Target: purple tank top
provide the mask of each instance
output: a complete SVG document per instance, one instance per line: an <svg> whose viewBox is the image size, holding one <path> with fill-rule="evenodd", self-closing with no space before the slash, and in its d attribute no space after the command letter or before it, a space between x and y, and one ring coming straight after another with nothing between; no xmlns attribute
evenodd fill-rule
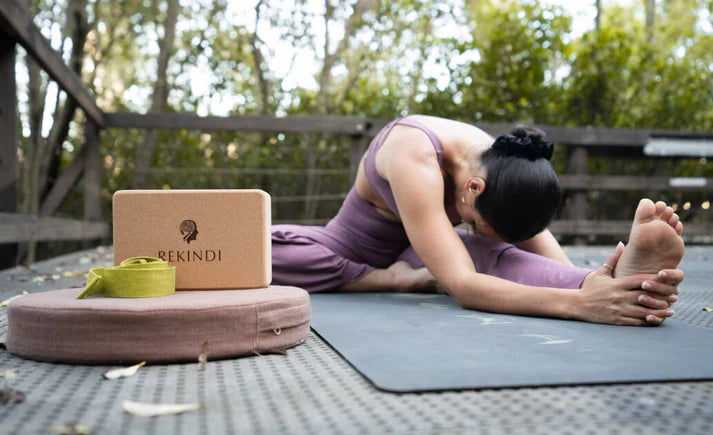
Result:
<svg viewBox="0 0 713 435"><path fill-rule="evenodd" d="M388 219L369 203L362 199L353 186L336 216L323 227L302 227L300 232L309 238L316 241L336 253L356 262L382 268L390 266L409 244L408 238L403 225L399 222ZM365 168L367 179L387 203L390 209L395 215L400 217L388 182L377 173L374 158L393 126L398 124L411 126L423 130L429 137L437 153L440 167L442 167L442 146L435 134L416 121L405 119L399 119L388 124L371 143L365 155Z"/></svg>
<svg viewBox="0 0 713 435"><path fill-rule="evenodd" d="M432 131L422 124L414 120L405 118L401 118L393 121L386 125L379 133L369 146L364 158L364 167L366 178L372 186L386 202L390 210L395 216L400 217L390 185L387 180L380 176L377 171L375 162L376 154L383 144L394 126L399 125L404 125L420 129L428 136L437 154L439 166L443 167L442 155L443 151L442 146L438 138Z"/></svg>

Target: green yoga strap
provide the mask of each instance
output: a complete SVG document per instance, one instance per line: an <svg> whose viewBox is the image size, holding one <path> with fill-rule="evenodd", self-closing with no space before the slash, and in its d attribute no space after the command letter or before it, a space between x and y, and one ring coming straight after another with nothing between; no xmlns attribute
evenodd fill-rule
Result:
<svg viewBox="0 0 713 435"><path fill-rule="evenodd" d="M86 286L76 299L81 299L94 294L104 294L108 297L129 298L138 298L163 296L175 293L175 267L169 265L166 261L151 257L132 257L121 262L119 266L113 267L102 267L92 268L89 273Z"/></svg>

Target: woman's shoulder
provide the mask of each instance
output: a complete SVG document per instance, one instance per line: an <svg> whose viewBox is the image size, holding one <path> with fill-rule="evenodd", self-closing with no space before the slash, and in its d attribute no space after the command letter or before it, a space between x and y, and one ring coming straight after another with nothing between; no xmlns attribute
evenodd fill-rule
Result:
<svg viewBox="0 0 713 435"><path fill-rule="evenodd" d="M451 142L460 142L465 140L471 143L475 140L479 142L490 144L494 139L493 137L475 125L462 121L434 116L419 114L406 116L404 119L409 119L417 122L429 129L440 139L442 143Z"/></svg>

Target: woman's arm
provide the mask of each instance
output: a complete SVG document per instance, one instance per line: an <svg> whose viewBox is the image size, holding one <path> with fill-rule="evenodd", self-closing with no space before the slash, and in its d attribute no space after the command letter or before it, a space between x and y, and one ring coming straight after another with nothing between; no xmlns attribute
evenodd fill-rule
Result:
<svg viewBox="0 0 713 435"><path fill-rule="evenodd" d="M530 239L515 244L517 247L526 251L550 258L561 263L569 265L573 265L555 238L548 229L546 229Z"/></svg>
<svg viewBox="0 0 713 435"><path fill-rule="evenodd" d="M647 274L635 275L615 279L612 275L612 267L603 267L587 276L580 290L539 288L531 287L531 296L542 295L541 303L531 306L526 305L518 306L512 301L513 312L498 310L499 301L477 301L467 297L457 300L462 307L481 310L538 316L555 317L599 323L636 326L657 325L675 313L668 306L677 299L677 281L667 282L656 275ZM604 262L614 267L624 248L622 243L611 256ZM511 298L517 294L506 287L498 287L497 278L493 282L493 293L506 291L507 298ZM651 284L648 291L640 290L645 282ZM680 270L669 270L670 274L682 275ZM483 303L493 303L494 310Z"/></svg>
<svg viewBox="0 0 713 435"><path fill-rule="evenodd" d="M434 277L462 307L501 313L577 319L622 324L642 324L649 314L661 319L670 316L668 309L654 309L643 307L636 298L645 292L639 290L643 281L641 275L617 279L600 275L585 281L582 291L528 286L478 273L465 247L457 234L453 229L444 209L444 182L432 147L428 143L412 142L391 155L399 157L384 160L382 174L390 183L405 228L412 246ZM664 291L675 292L675 288L669 286Z"/></svg>

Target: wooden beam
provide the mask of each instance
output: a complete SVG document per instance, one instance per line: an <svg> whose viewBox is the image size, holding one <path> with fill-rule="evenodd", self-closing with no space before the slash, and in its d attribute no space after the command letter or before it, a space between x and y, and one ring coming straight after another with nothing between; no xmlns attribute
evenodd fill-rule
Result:
<svg viewBox="0 0 713 435"><path fill-rule="evenodd" d="M709 139L713 138L713 132L706 132L684 131L671 130L659 129L655 129L650 131L650 136L655 137L679 138L692 139Z"/></svg>
<svg viewBox="0 0 713 435"><path fill-rule="evenodd" d="M18 173L17 153L18 149L17 124L17 98L15 76L15 54L16 42L5 34L0 32L0 130L3 134L0 134L0 212L6 212L13 213L17 211L18 191L17 193ZM11 245L0 245L0 270L15 265L17 254L17 244Z"/></svg>
<svg viewBox="0 0 713 435"><path fill-rule="evenodd" d="M359 117L333 116L298 116L278 117L249 115L217 116L199 116L187 113L159 113L139 114L125 113L105 113L106 127L116 128L221 130L230 131L299 133L311 132L373 136L391 120L367 119ZM713 132L681 132L665 130L633 129L588 127L566 127L546 125L538 125L546 134L548 140L564 145L587 147L619 147L640 148L646 145L650 136L658 136L692 138L713 138ZM475 125L495 137L509 132L516 124L501 124L479 123Z"/></svg>
<svg viewBox="0 0 713 435"><path fill-rule="evenodd" d="M284 176L305 175L310 172L320 175L338 175L349 174L349 169L317 169L311 170L304 168L233 168L206 168L184 167L153 167L148 171L154 174L183 174L187 175L194 174L205 174L209 175L213 174L228 175L263 175Z"/></svg>
<svg viewBox="0 0 713 435"><path fill-rule="evenodd" d="M24 4L18 0L1 0L0 5L0 21L4 23L4 28L9 30L9 32L64 91L73 98L89 117L100 126L104 126L104 114L96 104L94 99L77 75L65 64L60 55L56 52L34 23L32 17Z"/></svg>
<svg viewBox="0 0 713 435"><path fill-rule="evenodd" d="M367 138L363 135L353 135L351 138L350 161L350 180L352 183L355 181L359 166L367 145Z"/></svg>
<svg viewBox="0 0 713 435"><path fill-rule="evenodd" d="M95 123L88 119L85 125L85 147L87 151L84 168L84 220L89 221L100 221L102 217L101 199L102 179L102 162L99 137L99 130Z"/></svg>
<svg viewBox="0 0 713 435"><path fill-rule="evenodd" d="M17 106L15 76L15 42L1 34L0 41L0 131L3 131L0 135L0 212L15 212L17 208L18 157L17 116Z"/></svg>
<svg viewBox="0 0 713 435"><path fill-rule="evenodd" d="M643 147L648 141L650 131L642 129L601 128L589 127L561 127L544 125L539 127L546 133L546 139L559 144L564 144L582 146L605 146L609 147L628 146Z"/></svg>
<svg viewBox="0 0 713 435"><path fill-rule="evenodd" d="M305 201L309 199L317 201L341 201L345 199L347 195L346 193L338 193L336 194L323 194L310 196L304 195L282 196L272 196L271 199L272 203L289 202L300 202Z"/></svg>
<svg viewBox="0 0 713 435"><path fill-rule="evenodd" d="M698 191L713 192L713 178L691 177L642 176L601 175L597 176L562 174L558 176L562 187L567 190L597 190L620 191L640 190L661 191L665 190L688 191Z"/></svg>
<svg viewBox="0 0 713 435"><path fill-rule="evenodd" d="M546 133L547 140L560 144L583 146L614 146L643 147L647 142L650 134L650 130L640 129L606 128L592 127L566 127L546 125L537 125L536 127L542 130ZM476 125L494 137L510 132L516 124L495 124L484 123Z"/></svg>
<svg viewBox="0 0 713 435"><path fill-rule="evenodd" d="M103 238L109 234L107 222L91 222L62 218L6 213L0 213L0 243L11 243L37 241L72 240L82 240Z"/></svg>
<svg viewBox="0 0 713 435"><path fill-rule="evenodd" d="M105 113L106 128L175 129L186 129L222 131L268 132L281 133L304 133L311 132L341 134L358 135L362 134L369 129L369 122L365 118L357 117L317 116L298 116L281 117L249 115L239 115L223 117L215 116L199 116L187 113L150 113L146 114L124 113Z"/></svg>
<svg viewBox="0 0 713 435"><path fill-rule="evenodd" d="M53 215L59 208L66 197L75 185L82 174L84 170L87 151L86 143L77 153L69 167L63 170L52 188L43 201L39 210L39 214L46 216Z"/></svg>
<svg viewBox="0 0 713 435"><path fill-rule="evenodd" d="M619 128L583 127L567 127L547 125L538 125L546 134L547 140L564 145L592 147L642 147L647 144L649 137L671 137L693 139L713 139L713 132L693 132L666 130L632 129ZM509 132L517 124L498 124L480 123L475 125L495 137Z"/></svg>
<svg viewBox="0 0 713 435"><path fill-rule="evenodd" d="M17 185L18 181L17 148L17 90L15 82L15 40L4 33L0 31L0 130L3 134L0 134L0 212L13 213L17 212ZM15 265L17 261L17 244L0 245L0 269L4 269Z"/></svg>
<svg viewBox="0 0 713 435"><path fill-rule="evenodd" d="M588 235L610 235L625 236L629 234L631 229L631 221L607 220L556 220L551 223L549 228L552 233L557 235L562 234L587 236ZM704 222L700 223L684 223L684 237L695 236L710 236L713 232L713 223L709 222Z"/></svg>
<svg viewBox="0 0 713 435"><path fill-rule="evenodd" d="M557 220L552 222L549 227L550 231L554 234L563 234L583 236L594 235L628 235L631 229L631 221L599 220L575 220L568 219L564 220Z"/></svg>
<svg viewBox="0 0 713 435"><path fill-rule="evenodd" d="M583 221L587 219L588 211L587 188L583 188L570 193L570 201L569 205L566 209L566 216L577 221ZM581 146L576 146L570 153L567 172L574 178L587 177L587 168L588 154L587 149ZM572 242L577 245L584 245L588 241L583 237L579 236Z"/></svg>

